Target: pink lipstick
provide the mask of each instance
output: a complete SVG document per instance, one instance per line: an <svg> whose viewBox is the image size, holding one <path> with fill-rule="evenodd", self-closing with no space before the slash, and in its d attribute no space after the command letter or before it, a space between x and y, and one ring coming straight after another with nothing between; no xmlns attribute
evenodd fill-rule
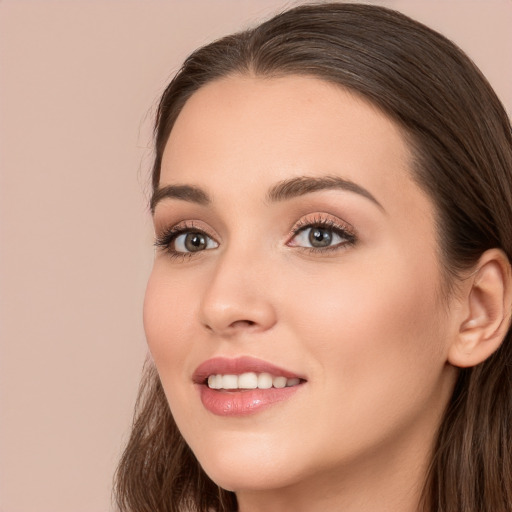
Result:
<svg viewBox="0 0 512 512"><path fill-rule="evenodd" d="M201 400L205 408L214 414L222 416L241 416L255 413L288 399L298 391L307 379L290 371L261 360L246 356L234 359L224 358L213 358L201 364L194 373L193 380L199 389Z"/></svg>

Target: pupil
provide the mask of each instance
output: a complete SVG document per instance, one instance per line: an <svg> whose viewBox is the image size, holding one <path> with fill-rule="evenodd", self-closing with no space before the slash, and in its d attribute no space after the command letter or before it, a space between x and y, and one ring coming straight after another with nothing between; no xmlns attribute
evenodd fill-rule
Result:
<svg viewBox="0 0 512 512"><path fill-rule="evenodd" d="M312 246L317 247L321 247L330 246L332 239L332 235L330 231L326 229L322 228L315 228L310 231L309 240Z"/></svg>
<svg viewBox="0 0 512 512"><path fill-rule="evenodd" d="M206 248L206 241L204 236L200 233L190 233L186 235L185 242L185 246L187 250L191 252L195 252Z"/></svg>

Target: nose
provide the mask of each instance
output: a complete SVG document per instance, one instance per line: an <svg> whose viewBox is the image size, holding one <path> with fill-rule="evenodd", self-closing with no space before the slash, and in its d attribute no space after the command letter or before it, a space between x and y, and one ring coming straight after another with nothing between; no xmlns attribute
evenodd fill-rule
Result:
<svg viewBox="0 0 512 512"><path fill-rule="evenodd" d="M223 337L232 337L240 334L262 332L272 328L277 320L275 307L272 297L272 276L271 267L260 259L254 258L249 259L246 255L233 253L220 256L211 275L211 279L205 288L200 307L201 322L207 330Z"/></svg>

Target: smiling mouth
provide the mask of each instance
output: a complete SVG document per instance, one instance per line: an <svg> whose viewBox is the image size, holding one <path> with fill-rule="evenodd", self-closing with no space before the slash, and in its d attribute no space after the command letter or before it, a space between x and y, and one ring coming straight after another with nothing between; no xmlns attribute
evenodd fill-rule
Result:
<svg viewBox="0 0 512 512"><path fill-rule="evenodd" d="M203 362L195 371L192 378L200 397L202 404L206 410L215 415L231 418L248 417L290 400L297 395L307 382L305 375L301 375L263 360L247 356L243 356L235 358L217 357Z"/></svg>
<svg viewBox="0 0 512 512"><path fill-rule="evenodd" d="M264 373L246 372L238 375L234 374L210 374L204 383L209 388L214 390L239 391L259 389L261 390L273 388L279 389L296 386L305 381L299 378L288 378L284 376L274 376L269 373L263 372Z"/></svg>

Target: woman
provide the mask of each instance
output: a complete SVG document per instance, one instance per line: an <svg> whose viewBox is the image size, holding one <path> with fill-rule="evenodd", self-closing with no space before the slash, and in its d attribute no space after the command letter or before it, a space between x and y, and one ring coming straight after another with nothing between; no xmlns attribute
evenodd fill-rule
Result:
<svg viewBox="0 0 512 512"><path fill-rule="evenodd" d="M293 8L254 29L219 40L193 53L163 94L156 122L156 148L151 206L155 225L157 253L145 300L144 323L152 360L142 385L133 432L116 477L120 510L325 511L512 511L512 343L510 339L512 230L512 140L509 120L488 83L466 56L444 37L398 13L380 7L351 4L325 4Z"/></svg>

